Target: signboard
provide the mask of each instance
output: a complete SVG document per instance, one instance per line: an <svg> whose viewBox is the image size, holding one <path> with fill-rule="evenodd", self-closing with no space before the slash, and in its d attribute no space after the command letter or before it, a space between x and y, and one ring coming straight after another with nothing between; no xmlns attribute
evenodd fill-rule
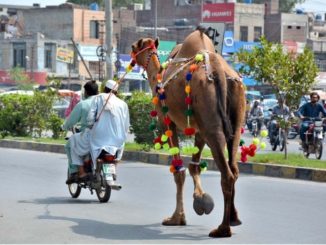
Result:
<svg viewBox="0 0 326 245"><path fill-rule="evenodd" d="M124 74L125 74L126 69L130 63L131 59L131 56L127 54L119 54L120 67L119 68L119 77L120 77ZM142 76L143 68L141 68L137 65L135 65L132 71L126 75L125 79L140 80L144 80L144 78Z"/></svg>
<svg viewBox="0 0 326 245"><path fill-rule="evenodd" d="M158 53L160 61L162 62L166 61L169 55L172 50L176 45L176 42L174 41L160 41L159 44L158 49Z"/></svg>
<svg viewBox="0 0 326 245"><path fill-rule="evenodd" d="M78 44L78 49L80 53L85 61L99 61L99 59L97 55L97 50L98 46L82 45ZM80 60L80 58L78 55L78 60Z"/></svg>
<svg viewBox="0 0 326 245"><path fill-rule="evenodd" d="M223 40L225 28L225 24L223 23L205 22L206 23L201 23L201 26L205 27L207 30L207 34L208 36L212 41L215 47L215 51L218 53L222 54Z"/></svg>
<svg viewBox="0 0 326 245"><path fill-rule="evenodd" d="M69 63L73 63L74 56L74 52L68 49L62 48L58 47L60 48L57 48L56 60L62 62Z"/></svg>
<svg viewBox="0 0 326 245"><path fill-rule="evenodd" d="M202 9L202 21L205 22L227 22L232 23L234 22L235 4L233 3L217 3L213 4L203 4Z"/></svg>

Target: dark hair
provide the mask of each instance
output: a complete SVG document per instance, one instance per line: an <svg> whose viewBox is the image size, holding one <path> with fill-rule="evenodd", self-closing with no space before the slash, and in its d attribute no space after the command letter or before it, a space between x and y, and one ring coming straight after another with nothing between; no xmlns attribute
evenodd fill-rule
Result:
<svg viewBox="0 0 326 245"><path fill-rule="evenodd" d="M106 93L110 93L112 90L112 93L116 95L117 93L118 92L107 87L104 87L104 92Z"/></svg>
<svg viewBox="0 0 326 245"><path fill-rule="evenodd" d="M311 92L310 94L310 98L311 100L313 96L316 95L317 95L319 101L320 98L319 94L316 92Z"/></svg>
<svg viewBox="0 0 326 245"><path fill-rule="evenodd" d="M86 92L88 96L97 95L98 93L98 86L96 82L97 81L92 80L90 81L88 81L84 86L85 92Z"/></svg>

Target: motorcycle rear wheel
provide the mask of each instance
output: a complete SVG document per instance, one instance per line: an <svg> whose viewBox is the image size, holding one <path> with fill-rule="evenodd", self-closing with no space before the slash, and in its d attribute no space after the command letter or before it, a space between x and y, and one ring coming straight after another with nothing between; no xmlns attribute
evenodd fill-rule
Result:
<svg viewBox="0 0 326 245"><path fill-rule="evenodd" d="M103 178L104 174L101 170L101 179L102 177L101 183L101 187L98 189L96 189L96 192L98 199L101 203L105 203L109 201L111 194L111 188L107 183L105 179Z"/></svg>
<svg viewBox="0 0 326 245"><path fill-rule="evenodd" d="M315 153L316 159L320 160L322 156L323 148L323 143L321 139L318 139L316 143L315 149Z"/></svg>
<svg viewBox="0 0 326 245"><path fill-rule="evenodd" d="M81 187L76 183L71 183L73 184L69 184L68 187L69 192L73 199L74 198L78 198L81 192ZM69 173L68 171L68 175L69 177Z"/></svg>

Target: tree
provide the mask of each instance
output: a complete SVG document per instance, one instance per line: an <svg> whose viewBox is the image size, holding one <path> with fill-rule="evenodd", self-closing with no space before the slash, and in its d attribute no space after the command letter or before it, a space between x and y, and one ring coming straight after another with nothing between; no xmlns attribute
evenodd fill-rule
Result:
<svg viewBox="0 0 326 245"><path fill-rule="evenodd" d="M296 54L284 52L283 46L280 44L273 44L269 42L262 36L260 46L254 48L252 52L242 50L237 54L239 62L244 64L240 70L243 73L252 76L257 80L272 86L277 95L285 95L287 104L291 110L296 109L301 97L309 92L309 91L314 85L318 70L317 66L314 60L313 52L307 48L304 49L303 53L295 55ZM280 123L286 130L289 126L289 122L284 120ZM287 159L287 152L285 147L285 156Z"/></svg>
<svg viewBox="0 0 326 245"><path fill-rule="evenodd" d="M130 4L135 3L144 3L144 0L113 0L112 3L113 8L126 7ZM68 2L81 5L87 5L87 6L93 3L97 3L100 6L104 7L105 1L106 0L67 0L67 2Z"/></svg>
<svg viewBox="0 0 326 245"><path fill-rule="evenodd" d="M280 11L283 12L291 12L294 8L297 3L302 3L306 1L304 0L279 0L280 7ZM253 3L262 4L266 2L266 0L253 0ZM246 1L244 0L239 0L236 2L243 3Z"/></svg>
<svg viewBox="0 0 326 245"><path fill-rule="evenodd" d="M284 52L282 44L273 44L269 42L263 37L261 39L261 46L255 47L251 53L247 51L242 50L237 54L239 61L244 63L246 66L241 67L241 72L252 76L257 80L268 84L272 86L277 94L281 92L285 93L287 101L290 107L295 108L295 106L302 96L310 90L315 82L318 70L317 66L314 60L314 56L311 50L307 48L304 49L303 53L296 55L292 53Z"/></svg>

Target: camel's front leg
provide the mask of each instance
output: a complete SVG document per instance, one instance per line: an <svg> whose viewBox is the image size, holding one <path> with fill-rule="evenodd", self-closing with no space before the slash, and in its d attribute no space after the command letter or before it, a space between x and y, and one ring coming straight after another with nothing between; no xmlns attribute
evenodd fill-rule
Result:
<svg viewBox="0 0 326 245"><path fill-rule="evenodd" d="M178 171L173 174L174 176L174 180L176 184L176 192L177 190L176 197L176 208L172 216L163 220L162 224L165 225L175 226L180 225L186 225L186 221L185 217L184 208L183 198L184 188L185 179L186 175L184 170L180 171ZM174 123L170 123L170 128L173 132L172 141L173 146L178 147L179 147L178 139L176 129L176 127Z"/></svg>
<svg viewBox="0 0 326 245"><path fill-rule="evenodd" d="M189 165L188 168L191 176L192 176L194 184L194 192L193 196L194 200L193 207L195 211L198 215L207 214L208 214L213 210L214 206L214 202L210 195L204 192L202 188L201 183L200 174L201 172L199 164L201 153L204 147L205 143L201 136L197 133L195 137L195 147L196 145L199 149L199 153L193 155L192 157L192 161Z"/></svg>

